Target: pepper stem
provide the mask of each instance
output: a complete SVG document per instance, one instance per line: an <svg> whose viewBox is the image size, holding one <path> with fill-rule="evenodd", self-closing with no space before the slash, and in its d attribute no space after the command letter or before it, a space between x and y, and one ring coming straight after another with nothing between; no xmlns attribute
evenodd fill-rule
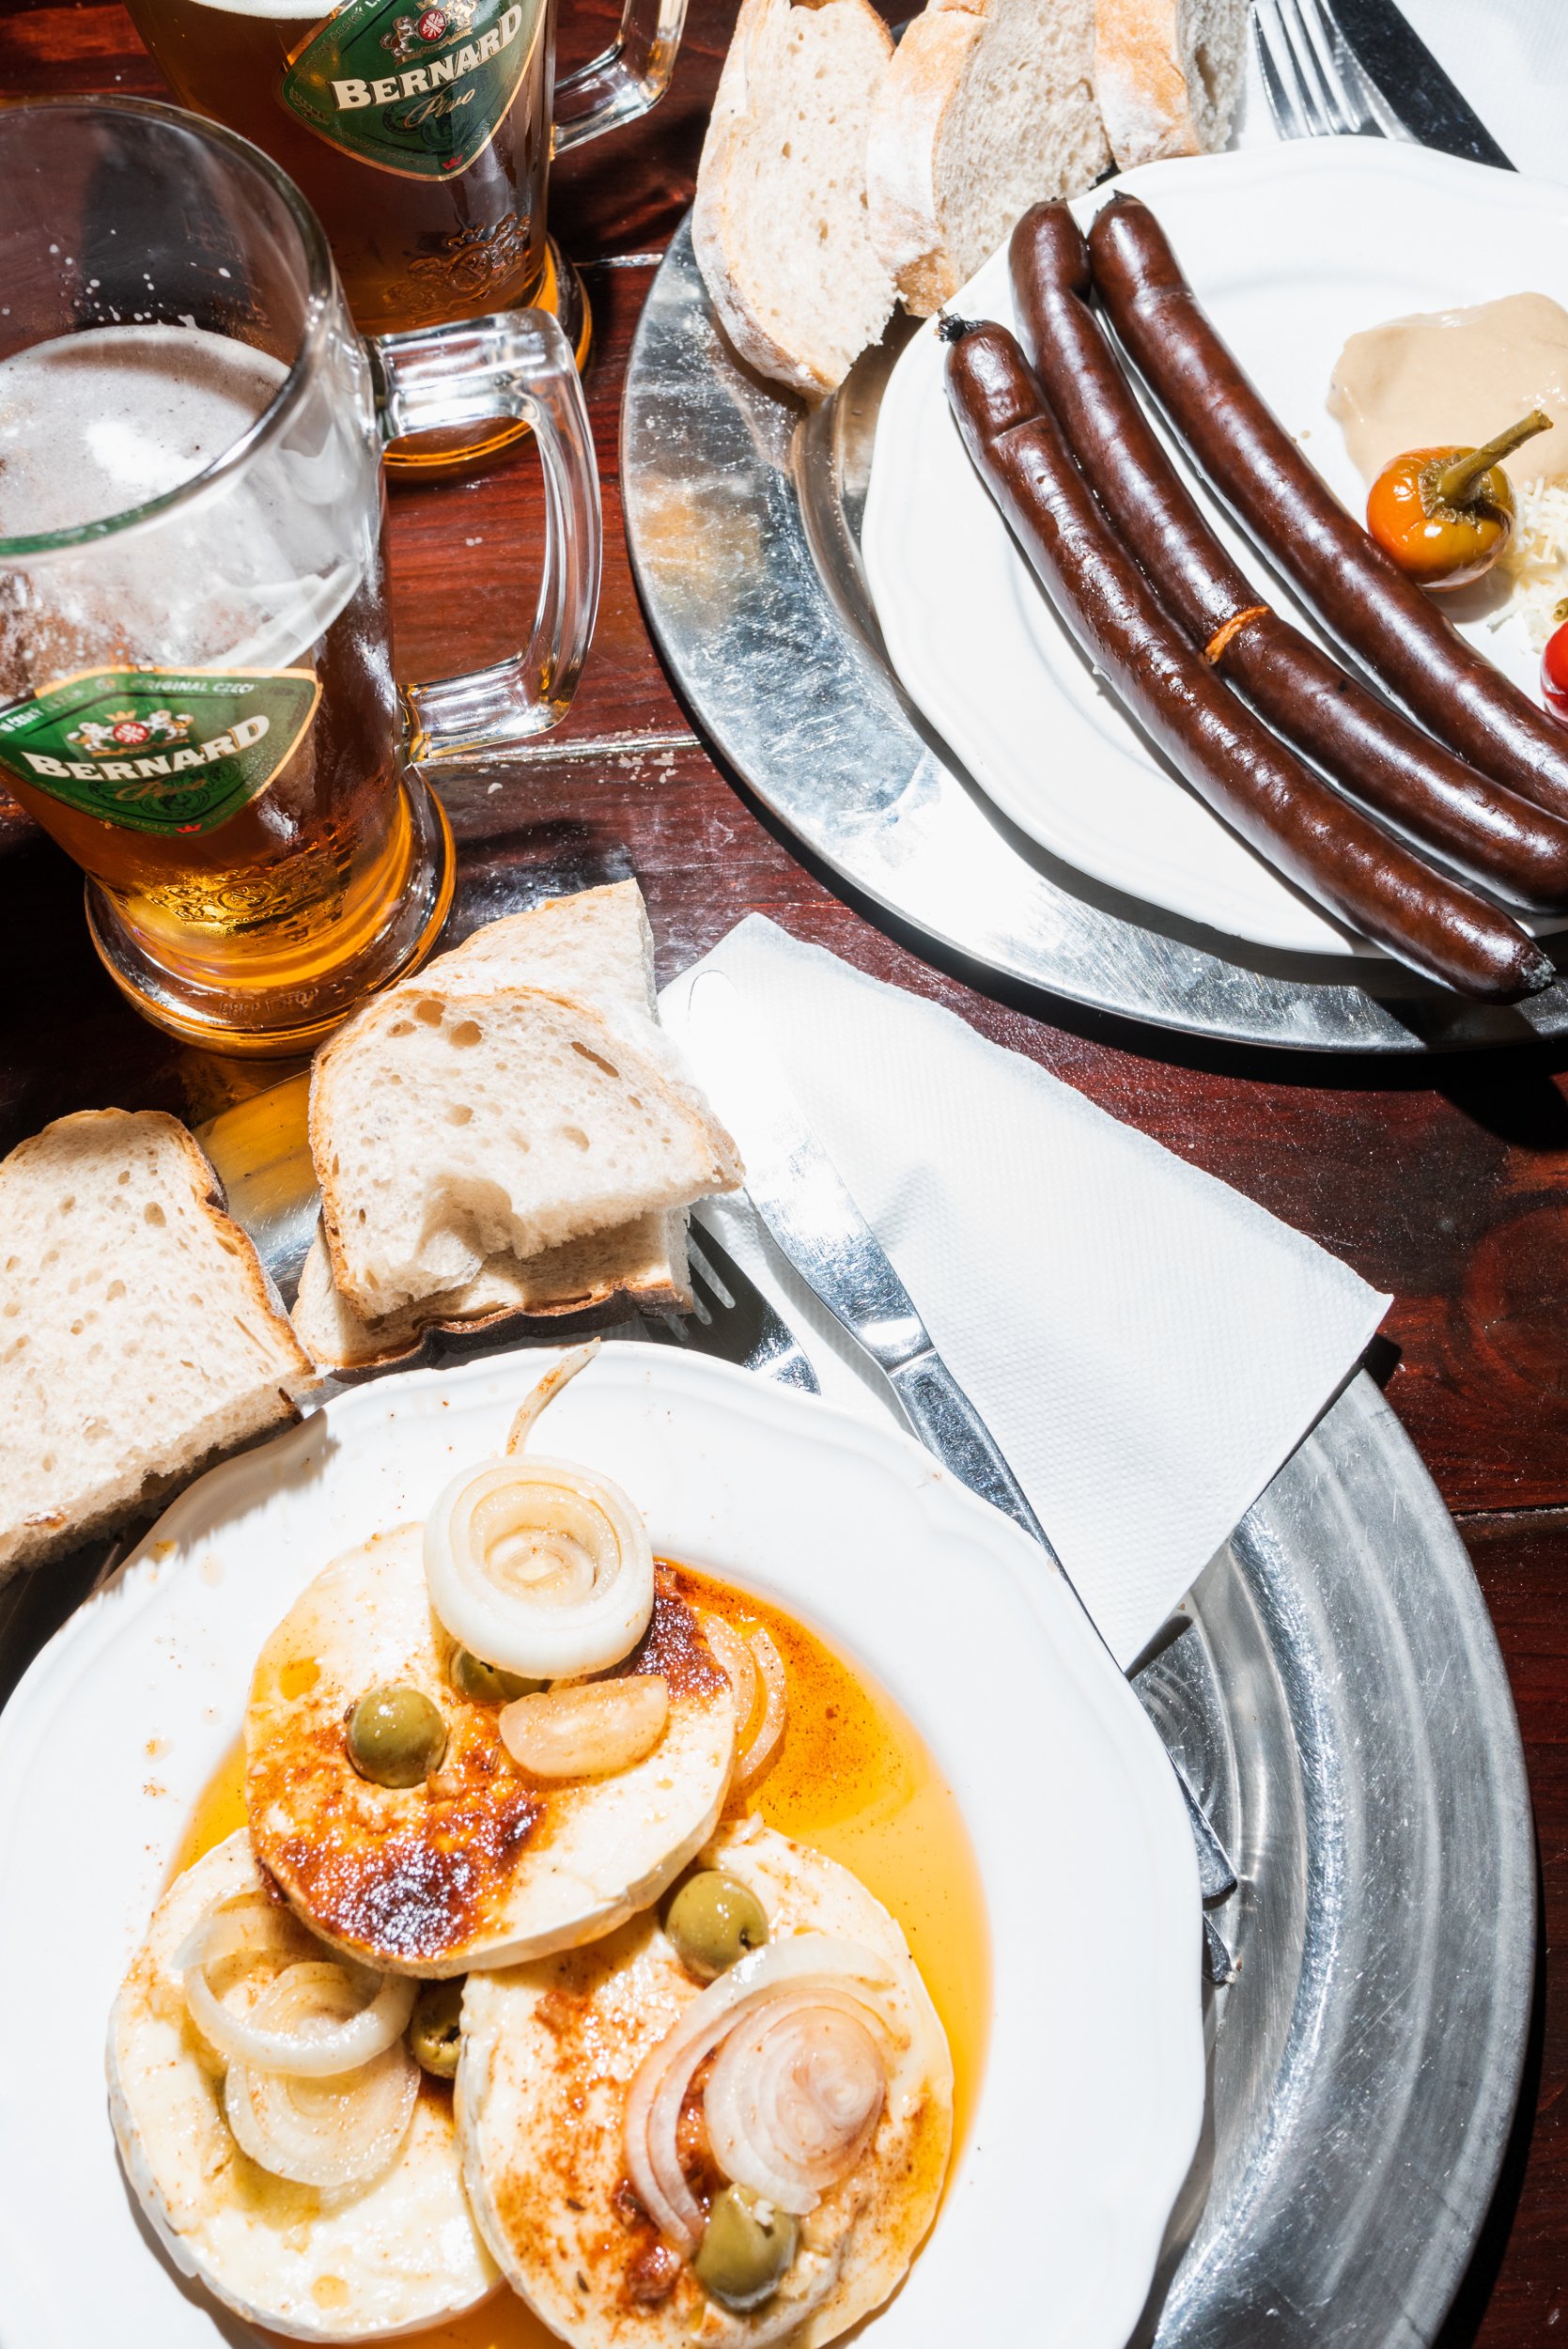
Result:
<svg viewBox="0 0 1568 2349"><path fill-rule="evenodd" d="M1488 443L1436 469L1431 477L1431 494L1436 503L1455 506L1474 502L1480 494L1480 486L1486 472L1532 437L1551 428L1553 420L1545 411L1537 409Z"/></svg>

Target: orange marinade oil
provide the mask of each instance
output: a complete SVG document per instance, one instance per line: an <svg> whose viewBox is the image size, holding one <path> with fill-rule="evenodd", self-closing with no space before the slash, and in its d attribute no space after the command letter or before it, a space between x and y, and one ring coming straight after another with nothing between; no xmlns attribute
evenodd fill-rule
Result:
<svg viewBox="0 0 1568 2349"><path fill-rule="evenodd" d="M770 1826L847 1866L900 1922L947 2033L955 2066L955 2155L965 2139L980 2084L989 2014L989 1952L979 1873L956 1802L913 1726L889 1695L798 1619L722 1581L683 1567L701 1603L742 1630L766 1628L784 1661L787 1684L786 1728L778 1755L745 1806ZM503 2293L467 2314L409 2337L411 2349L558 2349L557 2338L510 2294ZM243 1753L237 1743L205 1790L171 1873L178 1874L244 1823Z"/></svg>

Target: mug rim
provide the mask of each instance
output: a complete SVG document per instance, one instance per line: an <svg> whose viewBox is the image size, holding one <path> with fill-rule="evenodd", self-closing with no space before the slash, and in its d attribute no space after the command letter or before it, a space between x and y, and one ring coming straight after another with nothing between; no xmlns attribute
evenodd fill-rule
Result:
<svg viewBox="0 0 1568 2349"><path fill-rule="evenodd" d="M139 96L86 92L50 94L7 101L0 109L5 115L70 109L85 114L142 117L191 132L260 172L281 198L299 231L305 258L307 282L303 324L299 349L272 397L245 430L203 470L156 497L85 523L18 537L0 537L0 557L24 559L85 546L169 513L209 492L216 484L243 466L258 448L274 438L303 395L305 378L323 339L336 282L330 248L317 215L294 182L262 149L240 134L188 109Z"/></svg>

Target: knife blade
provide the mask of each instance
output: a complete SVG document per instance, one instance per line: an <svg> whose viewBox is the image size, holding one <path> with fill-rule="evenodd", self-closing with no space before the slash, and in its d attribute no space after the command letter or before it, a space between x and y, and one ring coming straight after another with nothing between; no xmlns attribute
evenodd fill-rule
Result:
<svg viewBox="0 0 1568 2349"><path fill-rule="evenodd" d="M1060 1562L1005 1458L938 1351L909 1294L786 1087L787 1081L724 973L713 969L699 975L691 990L688 1034L702 1075L745 1160L747 1195L787 1259L852 1338L881 1367L920 1439L966 1484L1015 1519L1038 1542L1060 1572Z"/></svg>
<svg viewBox="0 0 1568 2349"><path fill-rule="evenodd" d="M1440 152L1510 170L1514 164L1392 0L1327 0L1325 10L1375 93L1401 127L1417 142Z"/></svg>
<svg viewBox="0 0 1568 2349"><path fill-rule="evenodd" d="M725 973L713 968L699 974L691 990L685 1039L714 1104L739 1146L749 1199L787 1261L850 1336L884 1371L916 1437L969 1488L1000 1508L1036 1541L1079 1607L1103 1647L1107 1644L985 1422L938 1351L909 1293L811 1128L777 1060ZM1237 1885L1230 1858L1174 1756L1167 1750L1191 1824L1204 1903L1224 1899ZM1211 1920L1204 1920L1209 1968L1215 1980L1228 1980L1233 1962Z"/></svg>

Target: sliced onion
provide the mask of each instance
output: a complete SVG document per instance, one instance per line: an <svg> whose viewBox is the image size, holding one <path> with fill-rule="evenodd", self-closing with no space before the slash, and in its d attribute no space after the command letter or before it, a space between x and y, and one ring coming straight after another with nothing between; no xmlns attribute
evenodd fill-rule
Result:
<svg viewBox="0 0 1568 2349"><path fill-rule="evenodd" d="M819 1986L783 1995L735 2026L722 2046L703 2095L712 2154L726 2175L800 2217L815 2208L823 2193L855 2166L874 2133L886 2095L886 2067L881 2041L868 2027L862 2004Z"/></svg>
<svg viewBox="0 0 1568 2349"><path fill-rule="evenodd" d="M214 1911L175 1954L185 1980L185 2004L195 2026L227 2060L303 2079L330 2079L337 2072L352 2072L403 2036L413 2010L414 1983L327 1962L292 1963L246 2014L225 2005L206 1978L210 1968L236 1956L253 1960L287 1950L299 1936L279 1934L282 1920L250 1909ZM274 2018L268 2026L259 2017L264 2005Z"/></svg>
<svg viewBox="0 0 1568 2349"><path fill-rule="evenodd" d="M668 1683L660 1674L635 1675L527 1694L505 1705L499 1718L499 1735L515 1763L534 1776L549 1779L588 1779L613 1775L652 1753L665 1732L669 1711Z"/></svg>
<svg viewBox="0 0 1568 2349"><path fill-rule="evenodd" d="M514 1416L505 1448L508 1455L519 1454L523 1450L534 1426L541 1413L562 1390L593 1361L599 1349L600 1342L597 1337L581 1346L567 1351L553 1367L541 1377Z"/></svg>
<svg viewBox="0 0 1568 2349"><path fill-rule="evenodd" d="M747 1643L754 1661L756 1677L765 1696L763 1718L753 1738L737 1760L732 1783L736 1791L746 1792L762 1775L772 1761L784 1734L786 1718L786 1681L782 1659L768 1632L758 1626L747 1635Z"/></svg>
<svg viewBox="0 0 1568 2349"><path fill-rule="evenodd" d="M518 1457L541 1410L594 1356L598 1342L570 1352L541 1380L515 1417L505 1458L461 1473L445 1487L426 1523L424 1548L427 1583L434 1611L450 1635L482 1660L529 1678L553 1680L607 1670L629 1655L648 1627L655 1598L651 1547L640 1513L618 1485L572 1463Z"/></svg>
<svg viewBox="0 0 1568 2349"><path fill-rule="evenodd" d="M368 2184L394 2161L407 2135L418 2093L419 2068L404 2044L397 2042L357 2069L326 2078L291 2077L241 2062L231 2062L225 2082L225 2108L234 2137L245 2154L270 2173L301 2185L328 2189ZM256 2017L263 2028L286 2028L291 2006L287 1974L257 2001ZM352 1990L341 1969L336 1969L347 1992Z"/></svg>
<svg viewBox="0 0 1568 2349"><path fill-rule="evenodd" d="M445 1488L426 1524L425 1561L432 1607L451 1636L487 1662L532 1678L566 1678L607 1669L624 1658L645 1633L654 1605L652 1549L641 1516L628 1496L611 1481L566 1461L508 1459L466 1471Z"/></svg>
<svg viewBox="0 0 1568 2349"><path fill-rule="evenodd" d="M761 1698L764 1709L760 1724L737 1756L731 1781L731 1793L745 1793L754 1784L773 1759L784 1730L786 1716L786 1684L784 1664L768 1634L759 1626L744 1636L721 1615L706 1611L700 1618L704 1634L732 1686L736 1700L737 1739L746 1734Z"/></svg>
<svg viewBox="0 0 1568 2349"><path fill-rule="evenodd" d="M261 1891L251 1891L218 1902L205 1910L172 1959L172 1969L183 1973L194 1968L211 1968L238 1956L252 1962L264 1957L291 1962L301 1957L314 1939L280 1903Z"/></svg>
<svg viewBox="0 0 1568 2349"><path fill-rule="evenodd" d="M739 2024L784 1995L795 2011L814 1993L836 2012L846 2007L887 2028L879 2001L894 1983L886 1963L865 1946L831 1936L803 1934L769 1943L738 1962L690 2003L671 2030L644 2059L630 2085L625 2125L625 2146L629 2182L651 2219L689 2257L702 2239L704 2216L680 2166L676 2132L684 2099L697 2067Z"/></svg>
<svg viewBox="0 0 1568 2349"><path fill-rule="evenodd" d="M700 1627L722 1670L729 1680L736 1702L736 1732L737 1740L744 1734L754 1712L759 1685L759 1676L753 1652L737 1630L723 1616L704 1610L699 1616Z"/></svg>

